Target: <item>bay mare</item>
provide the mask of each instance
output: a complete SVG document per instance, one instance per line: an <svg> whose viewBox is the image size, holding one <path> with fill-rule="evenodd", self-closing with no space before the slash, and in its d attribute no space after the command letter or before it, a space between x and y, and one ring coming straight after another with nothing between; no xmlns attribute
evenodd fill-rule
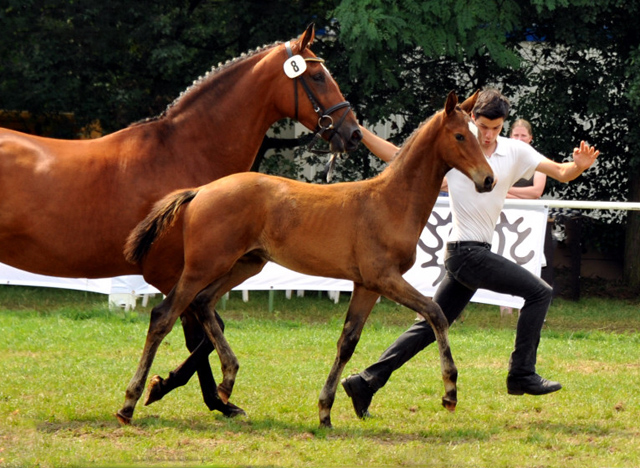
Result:
<svg viewBox="0 0 640 468"><path fill-rule="evenodd" d="M387 169L371 180L331 185L314 185L256 173L234 174L201 187L177 192L158 202L151 213L130 235L125 253L128 260L139 264L149 255L157 259L166 250L164 267L170 270L182 267L180 279L162 303L155 307L138 369L127 388L124 405L118 413L130 420L159 345L182 313L192 304L219 356L224 377L217 391L226 402L232 393L239 365L214 314L214 306L223 294L262 270L268 260L304 274L346 279L355 283L343 330L338 342L338 353L319 398L319 417L321 426L331 427L330 413L339 379L359 340L361 332L373 306L381 295L406 306L424 316L434 330L438 342L445 393L441 403L452 412L457 404L457 371L449 348L447 320L438 305L407 283L402 275L414 264L418 240L432 210L445 175L451 168L456 168L472 179L478 192L490 191L494 184L493 173L472 130L468 114L475 103L478 93L459 106L456 94L450 92L444 108L413 134Z"/></svg>
<svg viewBox="0 0 640 468"><path fill-rule="evenodd" d="M94 140L70 141L38 137L0 128L0 262L31 272L55 276L96 278L143 273L143 265L134 265L126 261L122 253L127 236L148 213L155 202L173 190L201 185L229 174L250 170L267 129L279 119L295 117L310 130L318 129L319 121L343 120L339 128L322 134L335 153L356 148L361 136L357 122L336 83L322 63L309 49L314 37L313 25L288 47L281 43L265 47L221 66L198 80L160 116ZM205 401L209 407L230 415L234 408L220 402L209 363L203 359L197 369ZM177 282L178 274L144 268L145 279L166 294ZM184 314L183 321L188 348L192 350L201 342L201 328L191 314ZM285 74L284 64L293 54L301 56L307 68L303 75L292 79ZM340 104L346 105L324 117L323 112Z"/></svg>

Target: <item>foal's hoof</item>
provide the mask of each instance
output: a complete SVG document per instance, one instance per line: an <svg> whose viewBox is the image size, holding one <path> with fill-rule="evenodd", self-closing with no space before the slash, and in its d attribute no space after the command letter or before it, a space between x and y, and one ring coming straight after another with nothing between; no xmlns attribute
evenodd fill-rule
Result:
<svg viewBox="0 0 640 468"><path fill-rule="evenodd" d="M163 381L162 377L158 375L153 375L149 382L146 398L144 402L144 406L147 406L161 399L164 395L162 392L161 385Z"/></svg>
<svg viewBox="0 0 640 468"><path fill-rule="evenodd" d="M231 391L228 390L221 384L217 386L217 392L219 396L223 403L227 404L229 400L231 392Z"/></svg>
<svg viewBox="0 0 640 468"><path fill-rule="evenodd" d="M328 418L321 418L320 421L320 427L323 428L331 429L333 428L330 417L326 417Z"/></svg>
<svg viewBox="0 0 640 468"><path fill-rule="evenodd" d="M126 425L130 425L131 424L132 418L124 415L122 411L118 411L115 415L119 423L124 426Z"/></svg>
<svg viewBox="0 0 640 468"><path fill-rule="evenodd" d="M454 412L456 408L457 402L456 400L453 400L445 396L445 397L442 398L442 404L448 411L453 412Z"/></svg>

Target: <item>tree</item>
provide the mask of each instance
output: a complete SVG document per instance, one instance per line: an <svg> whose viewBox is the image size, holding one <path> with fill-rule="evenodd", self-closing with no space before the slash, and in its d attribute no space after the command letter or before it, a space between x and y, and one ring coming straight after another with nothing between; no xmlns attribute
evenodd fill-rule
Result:
<svg viewBox="0 0 640 468"><path fill-rule="evenodd" d="M558 2L551 0L524 2L505 1L497 3L453 0L430 2L371 0L364 1L346 0L334 11L340 25L339 39L352 59L350 72L362 80L362 93L369 96L387 90L393 107L402 111L418 107L418 115L429 116L434 95L446 92L448 83L457 89L469 91L487 84L498 85L506 95L514 97L514 115L525 115L535 122L540 136L535 143L543 153L559 160L568 157L575 142L585 139L596 144L604 152L597 168L582 176L576 183L551 189L564 198L640 201L640 157L630 152L639 136L638 107L640 103L640 39L638 31L628 19L640 12L639 2L580 0ZM640 291L640 220L638 214L621 215L617 213L604 216L621 230L627 218L626 232L625 277L634 288ZM374 120L386 114L376 102L367 101L367 116ZM416 88L407 78L417 69L424 88ZM448 74L437 81L435 63ZM403 136L415 126L410 120L403 132Z"/></svg>
<svg viewBox="0 0 640 468"><path fill-rule="evenodd" d="M589 140L597 145L603 154L596 168L580 177L578 184L571 184L555 189L561 197L596 200L640 201L640 156L631 151L640 134L640 119L638 115L637 75L632 74L633 59L640 44L640 35L626 18L640 10L639 3L612 1L579 1L560 8L551 3L537 7L538 18L534 33L545 41L537 47L539 54L550 63L541 73L533 73L532 79L535 89L521 104L540 117L547 154L563 154L562 146L568 141ZM612 212L602 216L612 227L626 231L624 246L624 272L627 283L640 292L640 221L637 213ZM608 236L602 231L599 236L601 244L613 242L612 230L608 229ZM555 134L560 137L547 140L546 136Z"/></svg>
<svg viewBox="0 0 640 468"><path fill-rule="evenodd" d="M318 14L326 9L325 2L202 0L168 0L161 2L132 2L121 0L94 2L87 0L5 0L0 11L0 26L4 37L0 44L0 108L14 110L28 110L35 114L73 113L81 126L98 118L105 132L111 132L138 120L159 114L194 80L216 65L257 47L293 37L301 32Z"/></svg>
<svg viewBox="0 0 640 468"><path fill-rule="evenodd" d="M313 48L324 59L361 120L373 124L395 115L402 121L392 139L399 144L428 116L440 108L448 91L454 89L463 97L486 85L495 85L514 100L513 115L523 115L532 120L540 137L535 142L542 153L559 160L568 156L574 144L583 138L595 143L604 153L596 169L581 177L576 183L550 189L564 198L640 200L640 157L630 150L640 138L640 34L630 19L640 14L639 0L544 0L487 2L483 0L271 0L167 0L163 2L91 2L87 0L6 0L0 8L0 26L5 40L0 41L0 109L26 110L39 117L72 112L79 127L98 119L106 133L162 112L193 80L217 64L259 46L296 36L313 20L324 35ZM640 214L632 213L625 217L608 214L604 219L619 231L626 227L625 274L630 283L640 290ZM382 167L363 149L338 164L337 179L353 180L372 176ZM610 242L600 234L601 245Z"/></svg>
<svg viewBox="0 0 640 468"><path fill-rule="evenodd" d="M258 47L297 36L310 22L317 21L322 28L327 4L323 1L293 1L169 0L161 2L129 2L118 0L97 3L85 0L6 0L6 5L0 9L0 26L6 39L0 43L0 110L28 110L33 119L43 123L37 128L52 127L54 137L75 138L79 128L98 120L103 132L109 133L142 119L160 114L193 81L213 67ZM61 113L74 115L75 125L61 126L58 118ZM273 139L264 139L269 146L277 151L281 145ZM283 169L283 165L272 164L264 167Z"/></svg>

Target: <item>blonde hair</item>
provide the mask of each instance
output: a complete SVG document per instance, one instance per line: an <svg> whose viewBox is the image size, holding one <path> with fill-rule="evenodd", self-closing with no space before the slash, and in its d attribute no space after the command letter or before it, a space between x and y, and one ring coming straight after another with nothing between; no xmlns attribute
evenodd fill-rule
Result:
<svg viewBox="0 0 640 468"><path fill-rule="evenodd" d="M510 136L512 135L513 131L516 127L524 127L533 138L533 134L531 125L527 120L523 119L517 119L510 128Z"/></svg>

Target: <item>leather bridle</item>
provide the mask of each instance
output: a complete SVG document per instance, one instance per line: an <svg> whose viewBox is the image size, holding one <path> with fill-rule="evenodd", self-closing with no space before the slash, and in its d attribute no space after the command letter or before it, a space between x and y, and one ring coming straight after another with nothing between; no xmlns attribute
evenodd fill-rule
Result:
<svg viewBox="0 0 640 468"><path fill-rule="evenodd" d="M346 101L337 104L327 109L324 108L315 95L302 75L294 78L295 119L298 120L298 81L302 86L314 109L318 116L318 122L315 130L315 134L308 146L308 151L317 154L326 154L332 152L329 150L314 150L313 147L326 131L332 130L327 139L329 142L335 135L344 121L351 107L350 103ZM324 63L324 59L317 57L304 58L304 62L315 62ZM331 114L343 108L345 110L335 123ZM290 42L286 42L285 47L289 59L293 54Z"/></svg>

